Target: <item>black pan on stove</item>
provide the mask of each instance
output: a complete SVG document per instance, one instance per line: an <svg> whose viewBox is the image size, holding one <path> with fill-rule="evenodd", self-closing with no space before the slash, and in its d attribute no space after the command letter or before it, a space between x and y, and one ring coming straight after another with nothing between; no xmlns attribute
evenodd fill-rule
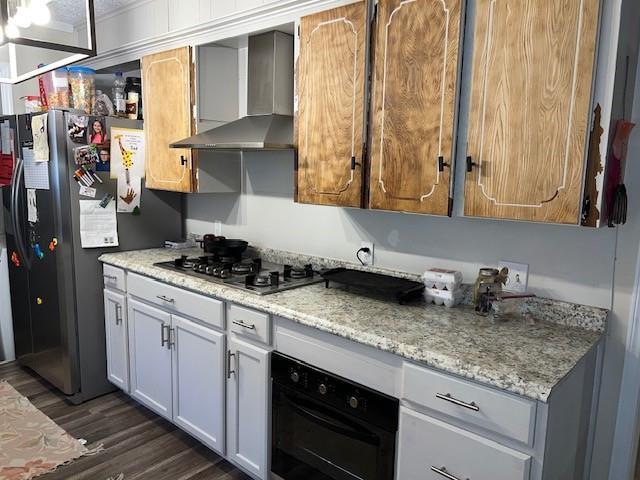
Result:
<svg viewBox="0 0 640 480"><path fill-rule="evenodd" d="M216 254L222 257L238 257L248 248L248 242L240 239L228 239L224 239L209 243L204 245L205 253Z"/></svg>

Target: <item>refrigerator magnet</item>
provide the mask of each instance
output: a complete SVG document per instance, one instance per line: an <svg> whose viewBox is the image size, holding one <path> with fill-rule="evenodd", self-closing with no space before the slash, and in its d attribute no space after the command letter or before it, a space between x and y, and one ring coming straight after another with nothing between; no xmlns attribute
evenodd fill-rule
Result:
<svg viewBox="0 0 640 480"><path fill-rule="evenodd" d="M99 204L99 207L104 208L106 208L113 199L114 197L109 193L108 193L104 195Z"/></svg>
<svg viewBox="0 0 640 480"><path fill-rule="evenodd" d="M17 268L19 268L21 265L20 259L16 251L13 251L11 254L11 261L13 265Z"/></svg>
<svg viewBox="0 0 640 480"><path fill-rule="evenodd" d="M39 243L36 243L33 247L34 252L37 258L41 260L44 258L44 253Z"/></svg>
<svg viewBox="0 0 640 480"><path fill-rule="evenodd" d="M55 250L58 244L58 242L57 238L54 237L49 244L49 249L52 253Z"/></svg>

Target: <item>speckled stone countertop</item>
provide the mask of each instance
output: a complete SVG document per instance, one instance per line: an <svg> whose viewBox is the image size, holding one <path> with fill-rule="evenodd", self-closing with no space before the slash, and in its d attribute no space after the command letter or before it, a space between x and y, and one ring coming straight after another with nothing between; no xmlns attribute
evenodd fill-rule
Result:
<svg viewBox="0 0 640 480"><path fill-rule="evenodd" d="M607 310L539 299L540 312L536 312L535 303L528 305L529 312L537 321L517 320L495 323L486 317L479 317L469 305L450 308L426 304L420 301L407 305L347 292L340 288L325 288L323 283L262 296L153 266L157 262L170 260L182 253L163 248L101 255L100 261L176 286L274 314L308 326L395 354L440 370L469 378L510 392L546 402L555 387L602 337L607 314ZM567 311L566 319L561 313Z"/></svg>

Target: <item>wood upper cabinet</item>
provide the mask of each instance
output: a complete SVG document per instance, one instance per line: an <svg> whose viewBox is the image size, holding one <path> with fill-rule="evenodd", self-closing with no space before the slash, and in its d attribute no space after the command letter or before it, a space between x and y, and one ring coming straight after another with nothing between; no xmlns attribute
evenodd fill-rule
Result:
<svg viewBox="0 0 640 480"><path fill-rule="evenodd" d="M194 188L192 151L188 149L171 149L169 144L195 134L195 128L192 112L194 94L193 89L193 67L190 47L184 47L143 57L141 62L143 87L146 177L145 182L147 188L185 192L192 192Z"/></svg>
<svg viewBox="0 0 640 480"><path fill-rule="evenodd" d="M476 5L468 147L467 152L471 159L470 172L466 173L464 207L465 215L560 223L578 224L580 215L584 164L590 114L590 103L597 33L599 0L477 0Z"/></svg>
<svg viewBox="0 0 640 480"><path fill-rule="evenodd" d="M456 98L459 64L461 16L461 0L379 0L375 35L375 49L371 123L370 208L444 215L449 214L452 176Z"/></svg>
<svg viewBox="0 0 640 480"><path fill-rule="evenodd" d="M366 27L365 2L358 2L346 6L303 17L300 24L300 50L297 67L298 71L297 82L298 107L297 118L297 143L298 149L296 198L297 202L358 207L362 205L362 184L364 105L365 101Z"/></svg>

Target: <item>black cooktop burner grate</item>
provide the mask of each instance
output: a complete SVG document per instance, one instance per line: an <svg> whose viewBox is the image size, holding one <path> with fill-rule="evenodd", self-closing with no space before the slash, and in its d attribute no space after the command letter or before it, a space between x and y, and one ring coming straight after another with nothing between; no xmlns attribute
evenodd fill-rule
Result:
<svg viewBox="0 0 640 480"><path fill-rule="evenodd" d="M407 301L421 297L425 288L423 283L406 279L375 273L344 268L336 268L323 271L322 276L325 281L325 285L328 289L330 282L344 285L348 287L353 287L365 293L371 293L393 298L400 303L406 303Z"/></svg>

